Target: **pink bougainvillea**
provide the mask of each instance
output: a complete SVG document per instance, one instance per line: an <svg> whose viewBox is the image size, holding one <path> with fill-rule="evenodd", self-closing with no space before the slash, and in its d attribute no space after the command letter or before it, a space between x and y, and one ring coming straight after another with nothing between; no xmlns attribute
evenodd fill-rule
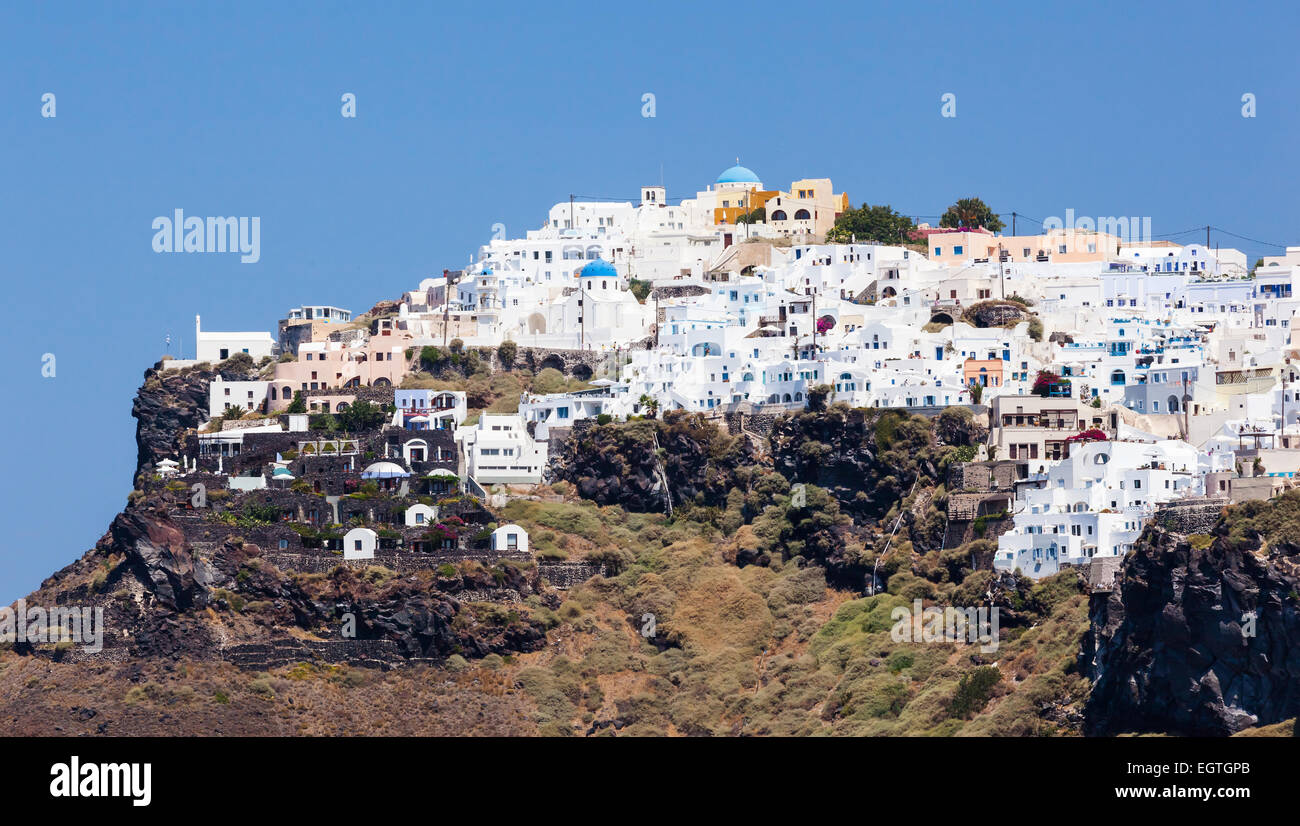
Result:
<svg viewBox="0 0 1300 826"><path fill-rule="evenodd" d="M1067 438L1067 441L1106 441L1108 437L1098 428L1089 429Z"/></svg>

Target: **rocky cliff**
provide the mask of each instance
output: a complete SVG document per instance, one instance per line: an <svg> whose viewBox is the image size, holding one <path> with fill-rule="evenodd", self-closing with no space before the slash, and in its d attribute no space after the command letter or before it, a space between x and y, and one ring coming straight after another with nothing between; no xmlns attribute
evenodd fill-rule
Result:
<svg viewBox="0 0 1300 826"><path fill-rule="evenodd" d="M137 460L136 475L152 469L157 461L177 454L180 448L179 438L186 430L197 428L207 421L209 383L218 375L215 370L196 367L178 371L165 371L153 368L145 372L143 384L138 391L132 407L131 416L137 420L136 432Z"/></svg>
<svg viewBox="0 0 1300 826"><path fill-rule="evenodd" d="M1113 593L1093 596L1090 632L1084 637L1081 664L1094 683L1087 707L1087 733L1100 735L1131 731L1163 732L1200 736L1228 735L1248 727L1280 722L1300 715L1300 607L1298 603L1300 550L1293 525L1281 516L1300 507L1300 494L1291 493L1275 501L1231 509L1210 534L1183 535L1151 526L1123 565Z"/></svg>
<svg viewBox="0 0 1300 826"><path fill-rule="evenodd" d="M659 420L646 419L628 423L599 425L589 420L578 423L559 451L552 456L550 471L553 478L573 483L580 496L603 505L616 504L641 512L664 512L684 504L713 505L724 502L730 489L734 488L737 469L756 463L746 440L732 437L700 417L673 410Z"/></svg>

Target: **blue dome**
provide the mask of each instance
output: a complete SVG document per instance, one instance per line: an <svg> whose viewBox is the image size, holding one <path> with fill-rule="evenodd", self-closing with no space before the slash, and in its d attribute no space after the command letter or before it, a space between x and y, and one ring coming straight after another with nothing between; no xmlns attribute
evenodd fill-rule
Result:
<svg viewBox="0 0 1300 826"><path fill-rule="evenodd" d="M754 172L746 167L740 165L736 165L729 168L720 174L716 180L716 183L760 183L760 180Z"/></svg>
<svg viewBox="0 0 1300 826"><path fill-rule="evenodd" d="M600 258L591 261L582 268L580 272L580 277L617 277L617 273L614 267L609 263Z"/></svg>

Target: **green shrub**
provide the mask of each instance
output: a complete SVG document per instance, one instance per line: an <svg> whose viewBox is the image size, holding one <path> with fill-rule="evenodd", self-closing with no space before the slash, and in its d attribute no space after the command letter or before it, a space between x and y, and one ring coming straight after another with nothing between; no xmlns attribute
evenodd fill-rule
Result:
<svg viewBox="0 0 1300 826"><path fill-rule="evenodd" d="M981 711L987 704L991 696L993 688L1001 679L1001 673L998 668L991 666L981 666L960 678L957 689L949 708L950 717L966 719Z"/></svg>

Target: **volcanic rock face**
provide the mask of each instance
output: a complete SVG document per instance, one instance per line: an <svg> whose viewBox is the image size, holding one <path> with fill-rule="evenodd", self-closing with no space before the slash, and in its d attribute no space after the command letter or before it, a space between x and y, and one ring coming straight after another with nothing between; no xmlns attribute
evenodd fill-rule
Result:
<svg viewBox="0 0 1300 826"><path fill-rule="evenodd" d="M545 644L544 628L503 608L481 617L467 610L459 595L469 599L487 593L523 596L538 592L540 581L517 568L507 565L435 577L408 577L377 586L355 569L338 568L311 593L294 578L261 561L259 547L229 538L205 556L188 549L182 531L164 515L145 503L120 513L92 556L120 560L108 576L108 588L117 589L135 582L142 598L137 602L112 600L106 606L107 626L124 633L123 642L135 655L208 659L218 656L220 647L207 623L208 609L236 616L264 630L254 636L274 639L290 626L335 639L346 615L355 619L355 639L390 640L404 657L439 658L455 653L472 656L532 650Z"/></svg>
<svg viewBox="0 0 1300 826"><path fill-rule="evenodd" d="M136 574L156 598L169 608L183 610L191 606L204 586L210 587L219 578L218 573L206 562L196 562L188 548L182 531L166 520L147 516L140 510L131 509L117 515L110 529L110 544L113 549L121 550Z"/></svg>
<svg viewBox="0 0 1300 826"><path fill-rule="evenodd" d="M151 370L145 372L145 382L139 390L132 407L132 415L136 420L137 464L136 473L150 472L158 460L178 454L180 447L179 438L185 430L198 427L207 421L209 384L216 375L214 371L196 369L187 372Z"/></svg>
<svg viewBox="0 0 1300 826"><path fill-rule="evenodd" d="M1250 550L1233 549L1221 534L1210 546L1197 548L1182 536L1151 527L1123 566L1114 593L1095 596L1091 611L1092 629L1084 638L1080 664L1095 681L1087 707L1087 732L1098 736L1129 731L1156 731L1198 736L1227 735L1251 726L1280 722L1300 714L1300 613L1297 606L1298 579L1291 571L1295 562L1276 549L1272 559L1262 559ZM1248 614L1255 614L1253 636Z"/></svg>
<svg viewBox="0 0 1300 826"><path fill-rule="evenodd" d="M618 504L630 510L645 512L668 510L668 502L701 501L713 505L725 502L728 491L734 486L734 472L739 466L755 463L744 440L728 436L709 423L696 423L689 415L670 411L662 421L647 420L620 426L600 426L588 421L575 424L573 432L553 458L550 470L554 478L572 482L580 496L603 505Z"/></svg>
<svg viewBox="0 0 1300 826"><path fill-rule="evenodd" d="M813 483L830 491L845 511L859 517L877 519L907 495L920 476L926 482L937 482L939 474L933 460L933 444L929 425L924 418L895 413L880 415L877 411L845 408L841 405L835 405L824 414L800 414L779 419L772 429L771 442L774 469L790 480Z"/></svg>

